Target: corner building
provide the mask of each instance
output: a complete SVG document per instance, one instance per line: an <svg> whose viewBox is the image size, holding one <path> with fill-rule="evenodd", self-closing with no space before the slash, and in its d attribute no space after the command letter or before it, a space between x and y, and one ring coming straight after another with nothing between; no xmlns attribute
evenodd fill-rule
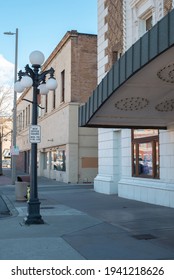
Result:
<svg viewBox="0 0 174 280"><path fill-rule="evenodd" d="M58 83L58 87L55 91L51 91L46 95L38 95L38 123L41 127L41 143L38 144L38 175L43 176L67 183L93 182L98 170L97 129L93 128L86 129L78 127L78 107L86 102L93 89L97 84L97 35L79 33L74 30L67 32L63 38L50 55L42 67L43 72L53 66L55 73L55 77ZM18 100L17 107L17 122L18 126L17 143L20 150L20 154L17 159L17 168L26 172L30 172L30 149L31 145L29 142L29 127L31 123L31 116L32 104L25 100L32 100L32 87L28 91L26 90Z"/></svg>
<svg viewBox="0 0 174 280"><path fill-rule="evenodd" d="M94 182L94 188L96 192L108 194L117 194L122 197L164 206L174 207L174 131L173 82L174 62L173 58L174 52L174 34L173 30L174 18L174 1L170 0L107 0L98 0L98 85L93 94L82 109L80 109L80 125L88 127L98 127L98 138L99 170ZM88 107L90 113L86 114Z"/></svg>

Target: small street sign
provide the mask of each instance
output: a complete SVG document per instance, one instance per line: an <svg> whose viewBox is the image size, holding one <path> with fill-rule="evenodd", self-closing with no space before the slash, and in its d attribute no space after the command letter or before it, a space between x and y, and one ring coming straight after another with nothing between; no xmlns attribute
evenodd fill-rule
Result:
<svg viewBox="0 0 174 280"><path fill-rule="evenodd" d="M19 147L17 146L12 146L10 149L11 155L19 155Z"/></svg>
<svg viewBox="0 0 174 280"><path fill-rule="evenodd" d="M41 127L38 125L31 125L29 131L29 142L32 143L40 143L41 141Z"/></svg>

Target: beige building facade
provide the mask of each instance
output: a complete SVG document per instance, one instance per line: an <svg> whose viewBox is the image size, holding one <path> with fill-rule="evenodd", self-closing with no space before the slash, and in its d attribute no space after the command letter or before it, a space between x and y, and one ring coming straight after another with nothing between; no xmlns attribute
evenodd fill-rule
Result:
<svg viewBox="0 0 174 280"><path fill-rule="evenodd" d="M98 142L97 129L90 128L88 129L78 127L78 110L80 105L85 103L92 91L96 87L97 81L97 35L79 33L76 31L68 31L46 61L42 68L43 72L51 67L55 68L55 77L58 83L58 87L55 91L51 91L46 95L38 96L38 124L41 128L41 141L38 145L38 175L43 176L67 183L93 182L98 170L98 151L97 146ZM18 100L17 109L17 121L18 125L17 144L20 150L20 154L17 160L17 168L30 173L30 155L29 128L31 124L31 116L32 104L25 99L32 101L32 87L28 91L24 92Z"/></svg>

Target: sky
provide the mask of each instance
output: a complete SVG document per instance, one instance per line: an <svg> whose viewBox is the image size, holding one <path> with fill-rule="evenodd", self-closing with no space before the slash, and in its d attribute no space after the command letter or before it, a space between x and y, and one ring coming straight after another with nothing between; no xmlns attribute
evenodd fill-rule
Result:
<svg viewBox="0 0 174 280"><path fill-rule="evenodd" d="M29 56L32 51L37 50L43 51L46 60L68 30L76 30L81 33L97 34L97 0L32 0L28 1L20 0L3 0L0 5L0 85L7 80L14 80L15 45L15 35L4 35L3 32L16 32L16 28L18 28L18 70L24 70L25 65L29 63Z"/></svg>

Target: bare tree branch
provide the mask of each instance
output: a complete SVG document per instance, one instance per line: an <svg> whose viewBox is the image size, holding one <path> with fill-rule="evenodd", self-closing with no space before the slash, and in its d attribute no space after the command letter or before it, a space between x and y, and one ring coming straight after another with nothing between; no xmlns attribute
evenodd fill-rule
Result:
<svg viewBox="0 0 174 280"><path fill-rule="evenodd" d="M12 112L13 96L13 92L12 87L6 86L0 86L0 175L2 175L2 151L3 153L2 149L3 141L6 141L6 137L7 138L10 136L11 132L11 127L10 122L11 124L11 120L10 116Z"/></svg>
<svg viewBox="0 0 174 280"><path fill-rule="evenodd" d="M12 87L2 86L0 86L0 117L3 116L9 116L11 113L13 101L13 92Z"/></svg>

